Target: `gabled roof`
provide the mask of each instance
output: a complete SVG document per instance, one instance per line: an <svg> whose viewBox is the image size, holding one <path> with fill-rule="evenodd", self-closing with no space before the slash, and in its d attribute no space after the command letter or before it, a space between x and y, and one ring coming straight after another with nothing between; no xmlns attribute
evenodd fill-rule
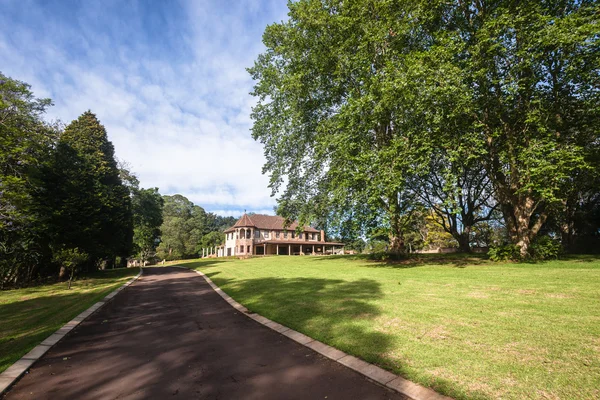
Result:
<svg viewBox="0 0 600 400"><path fill-rule="evenodd" d="M298 226L298 222L294 221L290 224L284 227L285 223L285 218L278 216L272 216L261 214L254 214L250 215L244 214L233 226L225 231L227 233L235 230L235 228L246 227L253 227L262 230L281 230L286 229L290 231L295 230ZM304 226L303 231L308 232L319 233L320 231L309 226Z"/></svg>

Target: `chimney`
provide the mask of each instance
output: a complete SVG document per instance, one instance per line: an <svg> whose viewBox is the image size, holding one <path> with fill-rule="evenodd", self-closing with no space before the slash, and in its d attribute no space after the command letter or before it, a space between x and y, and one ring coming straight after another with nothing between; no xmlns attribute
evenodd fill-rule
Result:
<svg viewBox="0 0 600 400"><path fill-rule="evenodd" d="M325 242L325 237L324 230L321 230L321 242Z"/></svg>

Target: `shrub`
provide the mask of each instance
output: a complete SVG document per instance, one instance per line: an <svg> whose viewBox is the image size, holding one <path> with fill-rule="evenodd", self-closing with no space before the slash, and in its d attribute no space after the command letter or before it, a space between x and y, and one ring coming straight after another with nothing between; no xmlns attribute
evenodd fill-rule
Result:
<svg viewBox="0 0 600 400"><path fill-rule="evenodd" d="M544 260L552 258L557 259L562 253L562 246L559 241L555 240L548 236L542 236L537 238L536 238L530 247L530 255L533 260Z"/></svg>
<svg viewBox="0 0 600 400"><path fill-rule="evenodd" d="M384 251L380 251L378 252L373 252L368 254L368 258L372 260L381 261L398 261L403 260L407 258L407 254L403 254L393 253Z"/></svg>
<svg viewBox="0 0 600 400"><path fill-rule="evenodd" d="M488 255L491 260L496 262L509 260L516 261L520 260L520 247L516 245L512 244L505 244L490 248Z"/></svg>

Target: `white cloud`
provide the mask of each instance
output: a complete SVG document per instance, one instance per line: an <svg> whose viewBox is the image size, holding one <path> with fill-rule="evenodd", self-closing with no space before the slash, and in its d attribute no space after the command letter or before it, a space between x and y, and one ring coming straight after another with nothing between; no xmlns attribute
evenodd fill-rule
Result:
<svg viewBox="0 0 600 400"><path fill-rule="evenodd" d="M47 116L68 122L90 108L106 127L119 158L128 162L139 176L142 186L157 187L165 194L179 193L208 210L224 215L239 215L240 211L272 213L274 201L267 186L269 179L261 174L264 159L261 146L250 138L250 109L254 101L249 94L253 83L246 71L262 48L260 37L267 23L281 20L286 10L285 1L238 1L225 6L216 0L211 3L192 1L183 5L183 19L166 21L164 36L179 39L161 47L141 32L145 19L140 10L129 9L130 20L126 21L115 16L102 16L96 7L80 9L72 25L61 23L59 12L25 16L24 22L11 26L5 22L15 16L0 17L0 56L3 61L2 73L32 84L34 92L41 97L51 97L56 103ZM98 30L98 18L113 19L104 32ZM181 49L169 54L160 51L170 47ZM20 13L16 4L12 13Z"/></svg>

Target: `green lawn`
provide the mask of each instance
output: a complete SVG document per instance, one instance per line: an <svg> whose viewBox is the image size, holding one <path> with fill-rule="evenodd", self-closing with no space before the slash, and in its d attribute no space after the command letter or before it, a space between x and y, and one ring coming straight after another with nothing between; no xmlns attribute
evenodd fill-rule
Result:
<svg viewBox="0 0 600 400"><path fill-rule="evenodd" d="M377 263L354 257L291 257L282 256L242 260L196 260L181 264L204 272L227 293L251 310L354 355L456 398L533 399L600 399L600 258L583 258L534 264L492 264L481 258L447 257L432 256L402 264Z"/></svg>
<svg viewBox="0 0 600 400"><path fill-rule="evenodd" d="M71 290L67 289L67 282L21 289L0 291L0 373L7 368L67 322L117 288L139 272L139 268L100 271L89 276L74 281Z"/></svg>

